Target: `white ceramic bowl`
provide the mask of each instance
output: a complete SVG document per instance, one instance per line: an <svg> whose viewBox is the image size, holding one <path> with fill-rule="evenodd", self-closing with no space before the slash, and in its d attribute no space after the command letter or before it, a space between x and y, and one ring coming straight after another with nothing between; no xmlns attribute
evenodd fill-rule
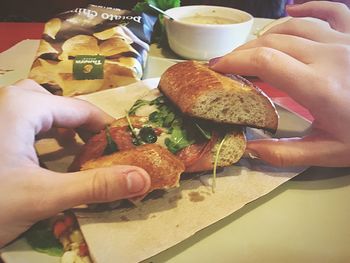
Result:
<svg viewBox="0 0 350 263"><path fill-rule="evenodd" d="M164 22L170 48L177 54L186 59L206 60L226 54L232 51L233 49L246 42L249 33L253 24L253 18L250 14L240 10L226 7L199 5L193 6L184 6L170 9L166 11L166 14L175 19L172 20L164 16ZM202 17L203 19L207 17L214 17L232 20L231 24L197 24L181 20L189 17Z"/></svg>

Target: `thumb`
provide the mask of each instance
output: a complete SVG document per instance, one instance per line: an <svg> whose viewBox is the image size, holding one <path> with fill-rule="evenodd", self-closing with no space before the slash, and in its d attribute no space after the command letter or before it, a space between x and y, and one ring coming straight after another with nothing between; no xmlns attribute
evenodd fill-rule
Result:
<svg viewBox="0 0 350 263"><path fill-rule="evenodd" d="M51 181L52 187L48 194L46 203L52 207L47 209L49 210L53 209L57 211L61 211L82 204L106 202L129 198L145 194L149 190L151 183L150 177L147 172L139 167L123 165L121 165L95 169L64 174L56 173L52 176L56 177Z"/></svg>
<svg viewBox="0 0 350 263"><path fill-rule="evenodd" d="M325 135L312 135L301 138L266 139L260 140L248 141L246 151L246 155L263 160L264 161L275 166L285 167L292 166L320 166L335 167L348 166L349 162L348 158L349 154L349 147L342 143Z"/></svg>

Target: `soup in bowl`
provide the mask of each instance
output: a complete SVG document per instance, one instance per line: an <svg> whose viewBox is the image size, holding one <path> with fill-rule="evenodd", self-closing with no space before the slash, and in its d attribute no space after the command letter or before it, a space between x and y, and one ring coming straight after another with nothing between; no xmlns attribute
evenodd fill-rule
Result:
<svg viewBox="0 0 350 263"><path fill-rule="evenodd" d="M188 59L205 60L224 55L240 45L246 42L253 24L253 18L249 13L236 9L224 7L199 5L200 6L184 6L170 9L165 12L169 17L164 16L164 22L170 48L177 54L182 57Z"/></svg>
<svg viewBox="0 0 350 263"><path fill-rule="evenodd" d="M180 19L181 22L193 24L204 24L219 25L232 24L239 23L242 21L238 19L225 18L216 16L211 16L197 15L195 16L191 16Z"/></svg>

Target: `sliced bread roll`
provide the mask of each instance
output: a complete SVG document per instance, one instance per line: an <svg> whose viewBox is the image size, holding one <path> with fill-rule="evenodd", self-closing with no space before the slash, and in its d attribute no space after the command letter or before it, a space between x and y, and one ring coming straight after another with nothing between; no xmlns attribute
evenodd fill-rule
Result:
<svg viewBox="0 0 350 263"><path fill-rule="evenodd" d="M191 173L196 172L209 171L213 170L215 161L217 157L217 167L225 167L230 166L234 164L240 160L245 151L246 145L246 139L244 134L241 129L237 129L227 132L225 135L221 135L210 143L208 143L207 148L203 150L203 154L198 155L196 159L189 163L187 158L192 158L190 151L191 147L190 145L188 149L184 149L188 154L185 158L181 153L177 156L185 163L185 172ZM223 140L222 146L220 145ZM196 145L192 146L196 148Z"/></svg>
<svg viewBox="0 0 350 263"><path fill-rule="evenodd" d="M186 115L209 120L221 123L234 124L265 129L272 132L277 131L278 121L278 115L275 107L272 102L266 94L244 78L236 75L224 75L209 69L208 65L199 62L191 61L187 61L178 63L170 67L162 74L158 88L164 94Z"/></svg>
<svg viewBox="0 0 350 263"><path fill-rule="evenodd" d="M146 144L130 149L117 152L88 161L82 165L81 170L86 170L95 168L108 167L114 165L132 165L141 167L150 175L151 181L151 186L148 192L150 192L156 189L167 189L173 187L178 187L180 176L184 171L184 166L182 162L168 151L162 147L156 144Z"/></svg>

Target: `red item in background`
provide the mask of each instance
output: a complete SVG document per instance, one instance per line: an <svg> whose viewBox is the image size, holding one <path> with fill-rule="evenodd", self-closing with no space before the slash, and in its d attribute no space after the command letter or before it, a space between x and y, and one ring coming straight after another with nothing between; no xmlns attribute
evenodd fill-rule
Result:
<svg viewBox="0 0 350 263"><path fill-rule="evenodd" d="M10 23L4 22L6 23L0 23L0 39L1 37L0 46L0 53L8 49L16 44L21 41L27 39L40 39L44 28L44 23L22 23L8 22Z"/></svg>
<svg viewBox="0 0 350 263"><path fill-rule="evenodd" d="M258 79L251 79L250 81L255 85L265 92L275 103L282 106L290 111L295 113L304 118L310 121L313 121L314 119L310 112L305 108L291 98L289 95L282 91L273 87L267 83L264 82Z"/></svg>

